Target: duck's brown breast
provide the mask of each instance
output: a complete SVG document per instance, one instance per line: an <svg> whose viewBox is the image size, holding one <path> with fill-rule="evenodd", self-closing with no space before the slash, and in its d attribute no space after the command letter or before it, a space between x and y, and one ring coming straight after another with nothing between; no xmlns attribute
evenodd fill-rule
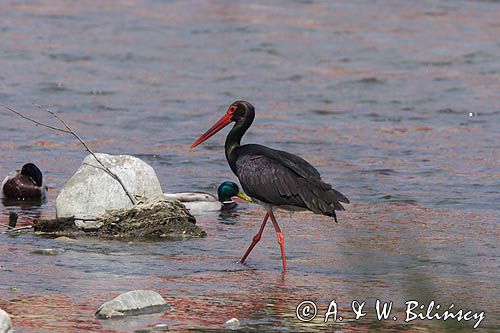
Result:
<svg viewBox="0 0 500 333"><path fill-rule="evenodd" d="M32 179L23 175L19 175L5 182L2 190L5 197L12 199L16 199L20 200L25 199L37 199L42 197L42 191L40 187L36 185Z"/></svg>

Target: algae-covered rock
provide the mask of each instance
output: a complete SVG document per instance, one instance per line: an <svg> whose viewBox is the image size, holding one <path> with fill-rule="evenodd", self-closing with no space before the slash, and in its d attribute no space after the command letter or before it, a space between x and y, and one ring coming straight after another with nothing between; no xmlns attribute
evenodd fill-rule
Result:
<svg viewBox="0 0 500 333"><path fill-rule="evenodd" d="M159 239L164 238L201 237L206 236L206 233L199 227L195 225L196 220L182 204L176 201L170 201L161 195L147 202L139 202L131 208L113 210L106 212L103 216L99 217L94 220L83 223L77 219L73 218L69 218L50 220L37 220L34 225L35 232L58 236L75 237L85 235L92 235L104 238L134 239L139 238Z"/></svg>
<svg viewBox="0 0 500 333"><path fill-rule="evenodd" d="M187 236L205 236L206 234L202 229L195 225L196 220L182 204L176 201L169 201L161 196L153 200L143 203L139 203L130 209L123 209L110 211L97 221L104 223L100 229L96 232L101 236L105 236L109 235L117 237L126 238L147 237L149 238Z"/></svg>
<svg viewBox="0 0 500 333"><path fill-rule="evenodd" d="M44 232L51 233L66 232L70 233L79 231L75 223L75 219L72 217L67 218L49 219L39 219L35 221L34 226L34 232Z"/></svg>
<svg viewBox="0 0 500 333"><path fill-rule="evenodd" d="M135 315L147 313L159 312L169 307L168 306L162 296L155 292L150 290L134 290L120 295L112 300L101 305L97 310L95 314L99 319L106 319L116 317L121 317L127 315Z"/></svg>

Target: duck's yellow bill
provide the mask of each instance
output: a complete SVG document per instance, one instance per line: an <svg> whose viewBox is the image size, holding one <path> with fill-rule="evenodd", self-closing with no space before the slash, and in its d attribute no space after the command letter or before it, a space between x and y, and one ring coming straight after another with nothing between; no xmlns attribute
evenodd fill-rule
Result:
<svg viewBox="0 0 500 333"><path fill-rule="evenodd" d="M253 202L253 201L249 196L242 192L238 192L237 195L239 197L249 202Z"/></svg>

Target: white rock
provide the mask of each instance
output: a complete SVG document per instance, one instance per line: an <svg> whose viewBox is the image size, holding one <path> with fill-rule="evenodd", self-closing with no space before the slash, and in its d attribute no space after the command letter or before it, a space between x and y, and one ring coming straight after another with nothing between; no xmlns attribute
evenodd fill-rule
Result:
<svg viewBox="0 0 500 333"><path fill-rule="evenodd" d="M56 200L56 214L58 218L73 216L78 219L93 219L102 215L108 210L132 207L132 203L118 182L105 172L92 155L88 155L83 161L81 166L67 182ZM153 168L143 161L135 157L127 155L111 155L98 153L97 156L101 162L119 177L132 196L138 196L148 199L156 197L163 193L159 181Z"/></svg>
<svg viewBox="0 0 500 333"><path fill-rule="evenodd" d="M135 290L120 295L112 300L101 305L98 309L95 314L98 318L105 319L113 317L118 317L128 315L132 315L144 313L148 313L162 311L168 306L162 296L153 291L147 290Z"/></svg>
<svg viewBox="0 0 500 333"><path fill-rule="evenodd" d="M13 331L10 317L9 317L8 313L1 309L0 310L0 333L12 333Z"/></svg>
<svg viewBox="0 0 500 333"><path fill-rule="evenodd" d="M169 326L166 324L158 324L154 326L155 331L167 331L169 330Z"/></svg>
<svg viewBox="0 0 500 333"><path fill-rule="evenodd" d="M240 326L240 321L236 318L232 318L229 320L225 322L224 327L231 330L235 330L239 328Z"/></svg>

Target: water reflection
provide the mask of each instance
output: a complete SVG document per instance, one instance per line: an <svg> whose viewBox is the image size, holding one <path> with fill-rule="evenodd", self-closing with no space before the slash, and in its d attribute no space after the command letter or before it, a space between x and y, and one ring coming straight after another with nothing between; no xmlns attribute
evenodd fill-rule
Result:
<svg viewBox="0 0 500 333"><path fill-rule="evenodd" d="M221 211L221 212L218 217L218 222L222 224L224 224L233 225L237 223L238 218L240 215L238 212L234 211Z"/></svg>
<svg viewBox="0 0 500 333"><path fill-rule="evenodd" d="M38 219L42 216L42 213L47 200L15 200L2 197L0 200L4 208L0 213L0 223L5 224L5 221L9 221L9 213L16 213L18 216L18 226L20 226L32 224L33 220Z"/></svg>

